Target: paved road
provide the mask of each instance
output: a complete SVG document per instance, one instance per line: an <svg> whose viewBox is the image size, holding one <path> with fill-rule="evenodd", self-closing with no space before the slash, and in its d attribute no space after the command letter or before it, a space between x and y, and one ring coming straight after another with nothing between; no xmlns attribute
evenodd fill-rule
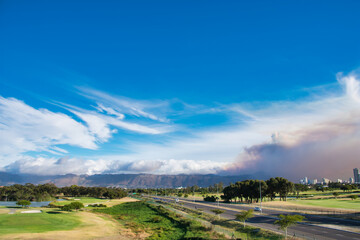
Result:
<svg viewBox="0 0 360 240"><path fill-rule="evenodd" d="M333 239L340 239L349 240L360 239L360 234L356 233L323 227L309 224L298 224L288 229L288 234L292 236L294 235L308 239L328 240ZM258 215L248 220L251 225L270 230L274 231L279 232L278 228L274 224L275 219L274 217L280 214L289 214L289 212L283 212L275 210L263 210L268 215ZM181 199L180 200L185 206L194 209L203 209L205 212L213 214L210 210L217 208L218 203L212 203L201 201L195 201L197 202ZM235 214L239 213L239 210L246 210L252 207L230 204L225 204L219 203L220 208L226 208L224 213L220 215L224 218L231 219L235 219ZM323 217L318 217L311 215L307 215L306 218L310 217L310 222L314 223L329 224L335 224L341 220ZM354 227L360 227L358 222L352 221L345 221L345 224L349 224Z"/></svg>
<svg viewBox="0 0 360 240"><path fill-rule="evenodd" d="M281 214L297 214L305 216L306 220L306 222L313 224L323 224L340 225L346 227L351 227L360 228L360 223L359 221L349 220L318 215L304 214L294 211L288 212L290 211L285 211L270 209L263 209L263 214L273 217L276 217ZM253 207L240 204L219 203L219 206L239 210L246 210L253 209ZM202 203L217 206L218 203L211 203L203 201L197 201L195 202ZM182 199L182 200L186 201L190 201L187 199Z"/></svg>

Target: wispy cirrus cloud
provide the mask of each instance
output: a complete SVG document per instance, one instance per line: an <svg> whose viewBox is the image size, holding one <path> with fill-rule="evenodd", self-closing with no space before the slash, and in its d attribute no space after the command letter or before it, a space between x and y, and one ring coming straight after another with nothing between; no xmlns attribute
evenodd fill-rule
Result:
<svg viewBox="0 0 360 240"><path fill-rule="evenodd" d="M68 153L66 150L58 146L65 145L95 150L98 149L99 144L106 142L120 129L141 134L160 134L171 130L170 125L162 126L154 126L155 124L144 125L124 120L124 115L113 109L99 105L96 109L98 111L88 110L69 105L57 103L57 105L62 107L69 112L53 112L47 109L38 109L34 108L22 101L14 98L5 98L0 96L0 161L4 164L14 160L22 156L21 154L28 152L46 152L59 155Z"/></svg>
<svg viewBox="0 0 360 240"><path fill-rule="evenodd" d="M97 90L89 88L82 87L78 87L79 93L80 94L85 97L93 100L98 103L98 109L105 111L111 114L116 114L120 113L124 118L124 114L128 114L133 116L147 118L155 121L164 122L168 122L168 118L167 120L166 117L161 117L151 112L152 109L161 108L166 106L169 104L165 101L155 100L150 101L140 100L131 99L123 96L114 96L110 94Z"/></svg>
<svg viewBox="0 0 360 240"><path fill-rule="evenodd" d="M3 155L13 154L30 151L35 151L58 150L61 148L54 148L55 145L67 144L84 148L93 149L97 149L96 140L99 136L90 133L89 129L84 125L65 114L52 112L46 109L36 109L19 100L12 98L6 98L0 97L0 150Z"/></svg>

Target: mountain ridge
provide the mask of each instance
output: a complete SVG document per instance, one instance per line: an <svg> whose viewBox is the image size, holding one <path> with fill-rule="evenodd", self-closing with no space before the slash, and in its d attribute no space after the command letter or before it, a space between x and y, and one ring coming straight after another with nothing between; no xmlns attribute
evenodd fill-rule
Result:
<svg viewBox="0 0 360 240"><path fill-rule="evenodd" d="M164 188L183 187L197 185L201 187L206 187L221 182L225 185L247 179L252 179L253 177L249 175L228 176L224 176L212 174L200 175L202 174L193 174L185 175L187 174L175 175L160 175L140 173L141 174L106 174L84 175L67 174L65 175L43 175L21 174L16 173L0 172L0 185L24 184L27 183L38 184L53 183L59 187L74 185L91 186L119 187L126 188Z"/></svg>

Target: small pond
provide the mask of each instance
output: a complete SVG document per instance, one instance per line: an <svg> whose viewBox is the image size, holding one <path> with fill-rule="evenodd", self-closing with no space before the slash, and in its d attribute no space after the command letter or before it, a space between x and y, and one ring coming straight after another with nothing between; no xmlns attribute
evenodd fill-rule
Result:
<svg viewBox="0 0 360 240"><path fill-rule="evenodd" d="M46 206L52 201L43 201L41 202L31 202L30 208L31 207L39 207ZM0 206L13 207L18 206L17 204L16 206L16 201L0 201ZM57 201L64 201L64 199L57 199Z"/></svg>

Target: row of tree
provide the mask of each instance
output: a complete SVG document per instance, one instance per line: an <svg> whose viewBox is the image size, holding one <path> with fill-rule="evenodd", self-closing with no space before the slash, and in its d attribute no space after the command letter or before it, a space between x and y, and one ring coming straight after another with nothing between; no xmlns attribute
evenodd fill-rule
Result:
<svg viewBox="0 0 360 240"><path fill-rule="evenodd" d="M129 190L129 192L134 193L144 194L161 195L177 195L186 196L193 195L196 193L203 195L211 194L220 193L222 192L224 188L224 184L221 182L209 186L207 187L200 187L196 185L178 188L151 188L145 189L141 188L133 189Z"/></svg>
<svg viewBox="0 0 360 240"><path fill-rule="evenodd" d="M276 177L265 181L259 180L247 180L235 183L228 186L224 188L223 193L221 197L223 200L228 202L239 199L242 202L258 202L260 198L260 190L261 192L261 198L267 198L270 200L274 200L277 194L281 198L279 199L285 201L290 192L294 192L295 184L286 179L281 177Z"/></svg>
<svg viewBox="0 0 360 240"><path fill-rule="evenodd" d="M123 189L119 188L93 187L88 187L73 185L69 187L64 187L60 188L55 185L51 183L35 185L28 183L24 185L17 184L9 186L5 186L0 188L0 201L16 201L20 200L39 201L44 201L51 200L58 196L62 196L79 197L83 196L92 197L113 199L118 198L122 198L128 195Z"/></svg>

